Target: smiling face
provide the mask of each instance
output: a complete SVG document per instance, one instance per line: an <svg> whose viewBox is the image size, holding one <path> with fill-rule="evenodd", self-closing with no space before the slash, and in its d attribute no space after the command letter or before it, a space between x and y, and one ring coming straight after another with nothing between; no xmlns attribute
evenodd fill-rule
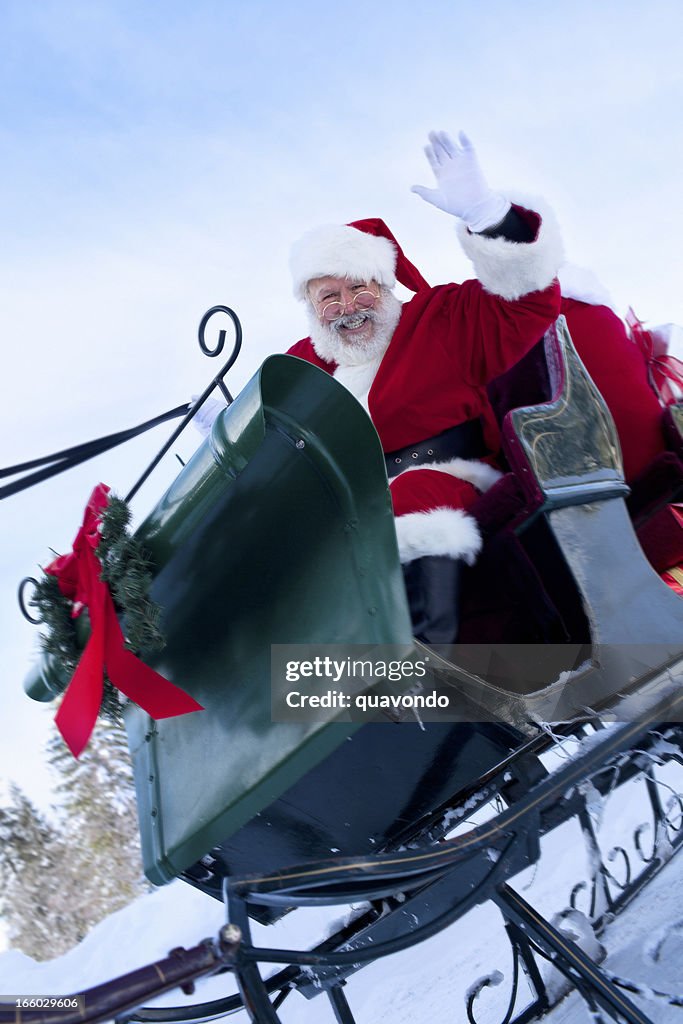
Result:
<svg viewBox="0 0 683 1024"><path fill-rule="evenodd" d="M355 342L368 341L373 337L376 314L374 308L380 296L380 289L377 282L356 281L345 278L327 276L314 279L308 283L308 294L319 321L323 324L338 332L339 336Z"/></svg>
<svg viewBox="0 0 683 1024"><path fill-rule="evenodd" d="M382 355L388 345L400 316L401 304L389 289L380 287L376 281L365 281L327 276L313 279L307 285L308 309L311 337L315 350L322 358L340 365L361 364Z"/></svg>

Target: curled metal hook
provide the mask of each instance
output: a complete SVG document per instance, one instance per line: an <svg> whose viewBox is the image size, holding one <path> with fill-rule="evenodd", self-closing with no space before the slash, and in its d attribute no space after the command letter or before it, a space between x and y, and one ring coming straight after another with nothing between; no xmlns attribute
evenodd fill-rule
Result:
<svg viewBox="0 0 683 1024"><path fill-rule="evenodd" d="M239 353L242 341L242 331L240 321L232 309L224 305L220 304L212 307L203 315L198 328L198 339L201 350L209 357L215 357L222 353L225 343L227 333L225 329L220 329L217 345L212 349L206 344L206 328L210 319L217 313L224 313L230 317L235 329L235 343L230 363L230 367Z"/></svg>
<svg viewBox="0 0 683 1024"><path fill-rule="evenodd" d="M211 358L220 355L225 345L226 329L220 329L217 344L212 348L206 343L206 328L211 318L218 313L226 314L232 321L235 332L235 339L230 357L197 400L188 411L175 431L128 493L125 500L129 502L149 476L205 401L215 387L219 388L228 405L232 403L233 398L226 386L223 379L238 357L242 344L242 328L238 317L232 309L224 305L217 305L210 308L202 317L199 325L198 334L199 345L203 353Z"/></svg>
<svg viewBox="0 0 683 1024"><path fill-rule="evenodd" d="M241 349L242 341L242 328L238 317L232 309L224 305L219 304L212 307L203 315L198 328L198 337L199 345L203 353L209 357L215 357L221 354L224 349L227 333L224 328L219 329L218 340L214 348L208 346L206 340L206 329L209 322L216 314L221 313L230 317L234 326L235 336L233 350L229 359L213 382L219 387L227 403L231 404L233 398L223 381L225 375L235 362Z"/></svg>
<svg viewBox="0 0 683 1024"><path fill-rule="evenodd" d="M34 625L42 625L43 619L32 616L28 610L24 594L27 584L33 584L37 589L38 581L33 577L25 577L20 583L18 589L18 601L21 612L25 619L30 623Z"/></svg>

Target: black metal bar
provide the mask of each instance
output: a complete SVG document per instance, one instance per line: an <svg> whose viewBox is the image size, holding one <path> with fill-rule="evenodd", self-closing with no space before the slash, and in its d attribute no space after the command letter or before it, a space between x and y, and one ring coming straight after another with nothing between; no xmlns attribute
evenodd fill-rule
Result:
<svg viewBox="0 0 683 1024"><path fill-rule="evenodd" d="M389 872L373 874L371 863L366 860L359 863L356 870L351 875L340 872L337 881L330 873L323 888L320 884L320 892L316 893L314 884L293 892L259 892L258 897L253 897L253 901L263 905L278 907L290 907L294 903L299 907L341 904L364 901L374 901L393 895L398 888L423 886L441 877L449 865L445 863L433 865L420 872L411 869L407 862L403 869L400 864ZM504 832L500 838L509 838ZM311 872L311 881L315 875Z"/></svg>
<svg viewBox="0 0 683 1024"><path fill-rule="evenodd" d="M104 437L80 444L51 455L41 457L16 466L0 469L0 477L9 476L39 466L45 467L0 487L0 499L8 497L93 458L157 426L187 413L190 406L186 403L136 426Z"/></svg>
<svg viewBox="0 0 683 1024"><path fill-rule="evenodd" d="M328 995L336 1020L340 1024L356 1024L354 1017L341 985L336 985L328 989Z"/></svg>
<svg viewBox="0 0 683 1024"><path fill-rule="evenodd" d="M246 956L247 952L252 953L250 923L245 903L228 889L227 899L230 921L240 929L244 943L240 955L235 964L234 970L245 1007L254 1024L282 1024L280 1019L270 1000L264 980L259 972L255 958Z"/></svg>
<svg viewBox="0 0 683 1024"><path fill-rule="evenodd" d="M161 1008L141 1007L134 1012L117 1017L117 1024L135 1024L189 1024L193 1022L206 1021L226 1016L244 1008L244 1002L240 993L197 1004ZM286 994L291 991L288 987L295 978L297 973L295 968L285 968L265 980L264 985L268 993L278 992ZM278 997L273 1002L274 1009L280 1004L282 999Z"/></svg>
<svg viewBox="0 0 683 1024"><path fill-rule="evenodd" d="M536 1000L534 1005L535 1015L544 1012L550 1008L546 988L541 973L526 936L520 927L513 922L507 921L505 925L512 948L516 951L521 959L526 976L536 995Z"/></svg>
<svg viewBox="0 0 683 1024"><path fill-rule="evenodd" d="M344 973L353 973L352 969L411 947L442 931L474 906L484 901L495 887L501 884L506 873L512 870L509 861L503 856L492 865L484 883L478 887L463 884L463 880L455 872L447 874L424 890L413 894L405 893L405 901L401 903L398 913L410 916L413 896L418 900L424 898L425 904L432 908L432 917L423 925L410 929L402 922L390 926L394 934L389 937L371 934L371 927L356 938L344 941L341 950L333 949L302 951L253 947L245 943L241 951L243 957L263 962L282 963L319 968L318 975L332 974L335 984ZM384 931L389 917L381 917L376 924ZM396 879L396 891L401 891L401 879ZM443 911L434 914L434 908L446 907Z"/></svg>
<svg viewBox="0 0 683 1024"><path fill-rule="evenodd" d="M558 931L517 893L507 885L502 885L493 899L508 920L516 922L527 934L531 934L538 945L547 952L559 969L560 964L579 990L584 986L591 994L596 1003L609 1014L613 1020L623 1021L627 1024L655 1024L637 1007L609 980L595 963L570 939Z"/></svg>
<svg viewBox="0 0 683 1024"><path fill-rule="evenodd" d="M17 465L0 469L0 478L6 477L51 463L84 455L97 454L101 451L129 440L141 433L174 418L184 414L188 408L189 404L185 403L136 426L67 448L55 453L37 458Z"/></svg>
<svg viewBox="0 0 683 1024"><path fill-rule="evenodd" d="M197 1021L207 1021L229 1015L244 1007L241 995L237 994L225 998L186 1006L157 1008L149 1007L144 1007L138 1010L121 1014L115 1018L116 1024L132 1024L136 1022L144 1024L187 1024Z"/></svg>

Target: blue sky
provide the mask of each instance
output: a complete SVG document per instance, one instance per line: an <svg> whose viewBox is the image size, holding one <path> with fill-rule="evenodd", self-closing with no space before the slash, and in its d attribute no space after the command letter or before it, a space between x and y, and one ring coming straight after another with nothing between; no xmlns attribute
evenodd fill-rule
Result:
<svg viewBox="0 0 683 1024"><path fill-rule="evenodd" d="M214 371L195 347L196 325L205 308L219 301L235 306L245 326L245 351L231 378L234 391L247 381L267 353L281 350L304 332L303 316L291 296L286 267L289 244L315 223L382 215L429 281L460 280L470 273L448 218L409 192L411 183L432 184L422 148L432 127L470 133L492 184L545 195L559 214L570 257L596 270L623 313L629 303L649 322L683 321L680 248L683 226L680 197L683 11L679 2L578 2L560 7L543 3L383 3L353 8L316 4L95 0L0 0L0 225L0 323L5 351L0 466L130 425L189 398ZM123 494L164 435L160 433L0 505L0 630L5 737L0 755L0 778L16 777L36 800L47 800L40 757L51 714L24 698L20 687L37 635L18 615L14 594L17 581L49 557L49 548L68 550L90 490L101 479ZM157 482L148 484L135 507L139 516L155 500L174 462ZM177 447L186 456L197 442L191 436Z"/></svg>

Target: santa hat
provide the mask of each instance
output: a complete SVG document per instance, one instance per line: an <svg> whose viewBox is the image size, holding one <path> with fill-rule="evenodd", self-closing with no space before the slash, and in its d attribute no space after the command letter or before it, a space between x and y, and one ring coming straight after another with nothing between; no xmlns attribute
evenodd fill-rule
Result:
<svg viewBox="0 0 683 1024"><path fill-rule="evenodd" d="M295 296L302 300L306 298L306 288L309 281L323 276L347 277L368 282L372 280L388 288L393 288L397 280L411 291L428 287L427 282L405 255L392 233L380 218L370 218L343 225L325 225L309 231L292 246L290 264Z"/></svg>

